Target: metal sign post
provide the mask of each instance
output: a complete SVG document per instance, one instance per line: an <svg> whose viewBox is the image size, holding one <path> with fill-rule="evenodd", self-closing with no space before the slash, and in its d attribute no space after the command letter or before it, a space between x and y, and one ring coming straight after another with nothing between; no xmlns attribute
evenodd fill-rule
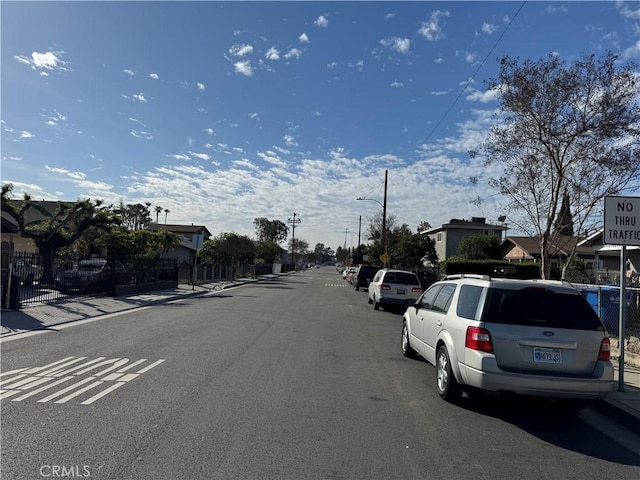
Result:
<svg viewBox="0 0 640 480"><path fill-rule="evenodd" d="M620 292L619 323L619 368L618 391L624 391L624 362L626 302L626 245L640 246L640 197L631 197L609 196L605 198L603 243L621 246L620 263Z"/></svg>

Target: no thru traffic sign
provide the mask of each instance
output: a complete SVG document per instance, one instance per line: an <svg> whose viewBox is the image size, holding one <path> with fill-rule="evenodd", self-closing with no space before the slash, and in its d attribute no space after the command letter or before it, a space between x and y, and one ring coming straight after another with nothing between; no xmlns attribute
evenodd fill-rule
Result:
<svg viewBox="0 0 640 480"><path fill-rule="evenodd" d="M604 220L604 243L616 245L629 245L640 246L640 197L627 197L610 196L605 197Z"/></svg>

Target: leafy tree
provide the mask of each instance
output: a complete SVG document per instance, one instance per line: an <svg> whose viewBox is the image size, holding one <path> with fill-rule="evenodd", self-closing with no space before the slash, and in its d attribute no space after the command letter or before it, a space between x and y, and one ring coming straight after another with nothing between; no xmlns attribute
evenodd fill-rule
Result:
<svg viewBox="0 0 640 480"><path fill-rule="evenodd" d="M377 249L381 252L375 257L377 258L382 252L382 247L383 243L389 252L393 242L393 235L391 234L396 226L397 217L393 214L387 215L385 229L385 234L384 243L382 240L382 228L383 212L377 212L369 219L370 221L368 229L368 239L378 245Z"/></svg>
<svg viewBox="0 0 640 480"><path fill-rule="evenodd" d="M178 247L180 243L180 237L173 232L163 231L154 232L147 230L129 230L123 227L116 227L106 234L102 235L93 241L96 245L104 246L109 253L114 253L119 256L124 256L141 257L150 259L159 258L161 254Z"/></svg>
<svg viewBox="0 0 640 480"><path fill-rule="evenodd" d="M435 241L426 235L419 233L413 233L407 225L403 224L401 227L397 228L392 232L393 242L393 247L390 254L393 265L407 269L417 269L422 267L425 261L431 264L437 263L437 255L435 251Z"/></svg>
<svg viewBox="0 0 640 480"><path fill-rule="evenodd" d="M488 81L488 87L498 92L502 117L493 128L483 148L487 164L497 164L503 166L503 173L490 181L508 200L511 221L531 236L539 239L542 257L541 278L550 278L550 248L557 233L552 230L560 211L564 192L568 193L575 231L583 236L599 226L604 197L637 187L640 176L640 158L638 154L640 115L640 81L634 63L619 64L619 57L607 51L599 60L592 55L585 56L568 65L555 54L536 61L528 60L522 62L506 56L501 59L499 77Z"/></svg>
<svg viewBox="0 0 640 480"><path fill-rule="evenodd" d="M74 202L59 202L55 211L51 212L32 200L30 194L25 194L22 201L15 201L10 198L13 188L13 184L3 184L1 195L1 209L14 219L17 225L21 236L33 240L43 260L43 273L45 281L50 280L46 277L51 274L51 267L54 254L59 248L68 247L78 240L86 232L91 229L98 229L108 232L113 227L120 224L120 219L113 211L111 206L104 206L101 200L92 201L88 199ZM30 212L37 212L39 220L27 222Z"/></svg>
<svg viewBox="0 0 640 480"><path fill-rule="evenodd" d="M501 259L500 248L500 244L496 236L490 235L474 235L463 238L460 242L458 248L457 255L467 260L497 260Z"/></svg>
<svg viewBox="0 0 640 480"><path fill-rule="evenodd" d="M128 204L126 205L121 201L115 212L121 217L123 225L130 230L139 230L144 228L149 225L152 221L150 210L151 203L147 202L143 204L139 203L135 204Z"/></svg>
<svg viewBox="0 0 640 480"><path fill-rule="evenodd" d="M350 254L349 250L339 246L336 251L336 261L343 264L345 263Z"/></svg>
<svg viewBox="0 0 640 480"><path fill-rule="evenodd" d="M280 220L269 220L263 217L254 219L254 225L256 230L256 234L260 242L270 242L278 244L286 240L289 233L289 227Z"/></svg>
<svg viewBox="0 0 640 480"><path fill-rule="evenodd" d="M563 196L562 203L554 224L554 234L566 236L574 236L574 226L570 206L569 196L565 189Z"/></svg>
<svg viewBox="0 0 640 480"><path fill-rule="evenodd" d="M314 261L318 263L322 263L329 262L333 258L334 254L333 250L331 248L327 247L322 243L317 243L314 249Z"/></svg>
<svg viewBox="0 0 640 480"><path fill-rule="evenodd" d="M204 242L200 255L204 264L213 264L218 263L230 265L236 262L243 263L253 261L256 254L256 246L253 240L246 236L242 236L235 233L224 232L213 238Z"/></svg>
<svg viewBox="0 0 640 480"><path fill-rule="evenodd" d="M302 255L308 254L309 246L308 242L303 239L295 238L296 239L292 239L292 241L291 250L297 254Z"/></svg>

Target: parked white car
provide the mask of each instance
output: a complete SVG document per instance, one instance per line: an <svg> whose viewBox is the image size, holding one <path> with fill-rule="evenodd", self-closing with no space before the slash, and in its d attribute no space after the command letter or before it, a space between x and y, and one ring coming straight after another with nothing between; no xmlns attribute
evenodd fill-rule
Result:
<svg viewBox="0 0 640 480"><path fill-rule="evenodd" d="M375 310L379 310L380 305L402 305L407 306L413 304L419 297L422 293L422 287L417 275L409 271L389 269L380 269L373 278L368 287L368 303L373 305Z"/></svg>
<svg viewBox="0 0 640 480"><path fill-rule="evenodd" d="M455 400L465 390L472 392L476 389L492 392L501 392L556 398L559 403L574 409L583 407L587 400L604 398L614 387L614 370L610 360L610 340L603 324L581 293L567 282L534 280L496 279L479 275L453 275L432 285L404 314L401 341L402 352L407 357L416 352L437 368L437 391L444 400Z"/></svg>

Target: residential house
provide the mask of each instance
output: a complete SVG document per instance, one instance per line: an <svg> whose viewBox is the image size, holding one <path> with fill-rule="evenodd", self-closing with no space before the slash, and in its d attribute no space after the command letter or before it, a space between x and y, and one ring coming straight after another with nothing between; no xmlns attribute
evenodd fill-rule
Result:
<svg viewBox="0 0 640 480"><path fill-rule="evenodd" d="M598 283L618 283L621 269L620 265L621 245L604 245L604 230L600 229L599 231L582 241L578 244L580 248L590 249L593 253L594 259L592 267L594 272L594 276L598 281ZM627 265L625 266L627 278L630 280L630 284L634 286L640 286L639 280L640 266L640 246L627 246Z"/></svg>
<svg viewBox="0 0 640 480"><path fill-rule="evenodd" d="M162 224L153 223L144 228L152 232L163 231L167 231L175 234L181 239L178 248L164 253L161 257L169 259L177 259L180 280L187 280L192 278L193 267L196 259L196 250L202 247L203 242L211 238L211 232L204 226L200 225Z"/></svg>
<svg viewBox="0 0 640 480"><path fill-rule="evenodd" d="M580 239L572 236L557 236L550 239L548 245L551 268L559 268L566 262L574 247L576 248L576 256L584 261L589 268L592 268L594 261L594 254L593 249L584 246L580 246ZM542 258L541 254L540 239L537 237L521 236L507 236L501 245L504 259L514 263L531 262L540 262Z"/></svg>
<svg viewBox="0 0 640 480"><path fill-rule="evenodd" d="M486 236L495 236L500 243L504 232L509 228L505 225L495 225L487 223L485 218L481 217L472 217L471 220L457 219L451 219L448 223L423 232L435 241L435 249L439 260L443 261L453 256L457 255L459 244L464 238L481 235Z"/></svg>

